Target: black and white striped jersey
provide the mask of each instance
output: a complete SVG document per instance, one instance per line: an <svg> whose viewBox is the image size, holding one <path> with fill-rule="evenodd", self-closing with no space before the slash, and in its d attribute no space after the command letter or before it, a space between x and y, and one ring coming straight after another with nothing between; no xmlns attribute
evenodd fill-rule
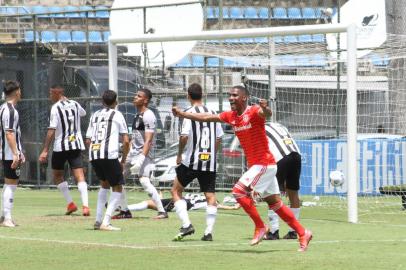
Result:
<svg viewBox="0 0 406 270"><path fill-rule="evenodd" d="M6 138L6 131L11 131L15 134L17 150L19 154L22 152L21 136L21 132L19 122L19 114L12 103L6 102L1 105L0 109L1 129L1 150L2 160L13 160L13 154Z"/></svg>
<svg viewBox="0 0 406 270"><path fill-rule="evenodd" d="M155 133L154 134L150 148L150 150L147 156L152 159L154 158L154 153L156 141L156 119L155 115L152 110L148 109L142 113L137 113L133 120L132 126L131 147L129 155L130 159L131 158L137 155L142 152L145 142L145 132Z"/></svg>
<svg viewBox="0 0 406 270"><path fill-rule="evenodd" d="M299 148L295 141L290 134L285 126L281 125L281 124L273 122L265 125L266 133L270 150L274 157L276 162L280 160L285 156L293 152L296 152L300 154Z"/></svg>
<svg viewBox="0 0 406 270"><path fill-rule="evenodd" d="M220 123L208 122L201 122L184 119L182 125L181 136L188 136L188 139L185 150L185 154L181 163L193 170L205 171L209 171L213 172L216 171L216 143L217 139L223 136L223 131ZM201 106L194 106L186 110L186 112L197 113L208 113L215 114L214 110L210 110L205 106L199 105Z"/></svg>
<svg viewBox="0 0 406 270"><path fill-rule="evenodd" d="M86 138L90 139L91 143L89 147L89 160L102 159L117 159L119 155L119 141L120 135L128 134L128 131L124 116L123 117L122 113L114 109L105 108L95 112L91 117L90 121L89 126L86 133Z"/></svg>
<svg viewBox="0 0 406 270"><path fill-rule="evenodd" d="M84 144L81 133L81 129L80 118L86 115L86 112L81 106L78 102L71 100L65 99L57 102L52 106L50 116L50 122L49 129L55 129L55 135L53 151L57 152L73 150L85 150Z"/></svg>

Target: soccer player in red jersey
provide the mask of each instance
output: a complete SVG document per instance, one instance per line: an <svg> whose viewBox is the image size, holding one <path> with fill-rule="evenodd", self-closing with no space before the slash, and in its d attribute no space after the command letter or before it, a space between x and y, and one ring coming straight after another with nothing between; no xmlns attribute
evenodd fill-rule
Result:
<svg viewBox="0 0 406 270"><path fill-rule="evenodd" d="M272 111L268 106L267 100L261 99L258 105L248 106L249 92L244 86L233 86L229 92L229 100L232 110L223 112L219 114L195 113L184 112L175 106L172 110L174 115L182 118L186 118L193 121L214 122L224 122L231 125L243 148L248 164L248 171L243 174L239 180L234 186L232 191L237 201L251 218L255 224L254 236L250 245L256 245L262 240L268 229L262 220L249 193L253 191L261 196L264 201L268 204L270 209L275 211L279 216L283 220L292 228L296 231L299 236L300 251L305 251L312 237L312 232L304 228L295 217L290 208L284 205L281 199L278 184L276 177L277 168L275 160L269 149L265 129L265 124L266 118L272 115Z"/></svg>

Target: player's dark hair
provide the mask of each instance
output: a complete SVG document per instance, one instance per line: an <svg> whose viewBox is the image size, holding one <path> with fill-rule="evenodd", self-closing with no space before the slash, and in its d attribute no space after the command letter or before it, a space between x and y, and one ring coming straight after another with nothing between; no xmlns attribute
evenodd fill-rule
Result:
<svg viewBox="0 0 406 270"><path fill-rule="evenodd" d="M103 103L108 106L111 106L115 101L116 103L117 97L117 93L115 91L109 90L105 90L102 95Z"/></svg>
<svg viewBox="0 0 406 270"><path fill-rule="evenodd" d="M237 89L237 90L244 93L246 97L247 95L247 98L250 94L248 90L243 86L239 85L234 86L231 88L236 89Z"/></svg>
<svg viewBox="0 0 406 270"><path fill-rule="evenodd" d="M137 91L140 91L144 93L148 99L148 101L149 103L152 98L152 93L149 89L145 88L140 89Z"/></svg>
<svg viewBox="0 0 406 270"><path fill-rule="evenodd" d="M202 87L197 83L192 83L188 88L188 94L192 100L201 100L202 98Z"/></svg>
<svg viewBox="0 0 406 270"><path fill-rule="evenodd" d="M58 89L64 91L64 87L62 85L58 84L55 84L53 85L49 88L54 89Z"/></svg>
<svg viewBox="0 0 406 270"><path fill-rule="evenodd" d="M20 85L17 81L13 81L9 80L5 82L4 85L3 91L6 96L8 96L12 94L15 91L19 89L20 89Z"/></svg>

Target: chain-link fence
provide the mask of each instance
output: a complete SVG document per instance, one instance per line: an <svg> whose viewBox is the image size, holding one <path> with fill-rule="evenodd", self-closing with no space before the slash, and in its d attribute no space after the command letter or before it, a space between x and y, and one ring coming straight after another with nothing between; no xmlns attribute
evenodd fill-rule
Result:
<svg viewBox="0 0 406 270"><path fill-rule="evenodd" d="M66 96L80 102L89 114L81 121L82 134L86 130L90 114L100 107L100 93L108 87L108 57L107 42L109 35L109 9L98 6L80 6L68 8L55 6L9 6L1 8L0 24L4 26L0 38L2 42L0 46L1 59L0 76L1 80L17 80L22 84L23 99L18 105L24 147L27 161L22 169L21 183L39 186L52 184L50 165L40 165L38 159L47 129L51 104L48 98L49 87L54 84L63 84ZM255 59L248 64L227 61L227 51L247 53L246 57L253 57L268 50L267 41L259 40L254 42L240 41L229 41L228 47L219 42L206 42L208 49L220 50L220 54L217 52L194 49L194 55L190 55L170 67L160 66L151 66L149 62L142 59L143 55L126 57L127 47L119 47L118 70L118 93L120 102L119 110L123 112L130 127L136 111L132 103L134 94L140 86L147 86L155 93L152 106L157 118L157 158L168 158L176 154L180 123L172 117L170 110L173 103L184 107L188 105L185 92L188 85L193 82L201 83L205 90L205 101L216 110L226 109L229 105L224 94L230 86L241 83L243 78L252 91L267 91L268 85L255 78L269 74L268 66L255 63ZM281 6L287 13L286 1L252 1L251 6L244 2L238 3L243 17L250 7L254 7L254 18L232 18L231 8L237 6L229 1L207 1L203 3L204 11L204 25L205 29L260 27L282 25L324 23L328 21L326 17L326 8L336 5L335 1L317 1L297 1L292 12L299 12L301 17L293 18L277 13ZM218 187L228 189L244 170L245 164L241 149L235 148L234 135L228 135L224 138L219 163L220 169ZM277 54L290 56L289 50L293 50L291 54L301 56L300 44L314 44L313 50L326 50L325 40L317 41L315 36L311 36L311 41L298 41L288 44L289 40L277 44ZM303 66L299 74L297 68L283 66L276 72L281 75L328 75L335 72L334 65L329 65L327 69L319 65ZM278 92L278 110L285 113L282 118L290 117L297 108L296 104L303 101L292 102L296 96L308 94L302 92L295 95L287 87ZM97 181L87 161L87 153L83 152L85 167L90 185L98 185ZM224 4L222 20L218 8ZM156 177L171 170L171 165L167 171L156 172ZM66 170L70 183L74 183L68 170ZM255 92L256 97L263 97L267 95ZM160 181L160 185L169 185L164 181ZM223 170L223 165L227 165L228 170ZM298 122L296 118L292 118L291 122ZM221 46L225 49L226 53L221 52ZM128 184L137 182L130 180Z"/></svg>

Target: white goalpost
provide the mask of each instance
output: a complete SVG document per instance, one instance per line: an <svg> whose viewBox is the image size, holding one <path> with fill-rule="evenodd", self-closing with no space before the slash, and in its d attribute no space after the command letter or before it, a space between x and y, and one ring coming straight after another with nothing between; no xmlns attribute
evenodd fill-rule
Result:
<svg viewBox="0 0 406 270"><path fill-rule="evenodd" d="M342 151L346 154L345 163L342 167L345 173L346 185L346 196L348 221L352 223L358 223L358 199L357 195L358 185L357 150L357 70L356 25L330 24L326 25L312 25L279 27L205 31L184 35L170 35L148 34L127 37L111 35L108 42L109 53L109 88L118 92L118 81L117 64L118 60L117 46L123 44L142 44L158 42L193 41L200 41L202 45L196 44L195 52L205 56L202 64L198 63L198 68L206 72L207 62L212 55L220 58L219 54L225 56L219 64L227 66L224 61L239 62L239 65L233 66L229 65L230 74L235 74L234 70L236 66L241 67L244 71L254 66L266 66L265 71L270 67L278 64L279 58L271 54L266 57L255 52L237 56L252 47L258 50L265 50L275 44L271 42L255 47L255 43L258 37L265 38L270 41L276 37L344 33L347 38L347 48L342 53L347 55L338 61L345 64L346 73L341 80L346 82L339 87L346 90L345 100L346 114L345 126L346 130L346 148ZM222 46L212 45L214 41L221 45L228 40L242 40L249 38L255 40L249 47L242 45L238 48L230 46L224 50ZM295 60L298 64L298 59L303 58L305 45L288 47L283 53L289 57L289 47L298 54ZM278 76L270 70L267 91L275 87L275 81ZM186 67L189 76L195 76L191 71L190 67ZM275 98L274 90L265 96ZM220 80L217 74L212 83L217 86L216 80ZM209 85L205 74L202 80ZM193 54L188 59L198 59ZM323 111L319 115L323 119ZM296 95L306 95L303 92ZM328 185L324 179L323 185ZM286 95L293 94L286 91ZM326 112L330 109L326 105ZM319 123L322 127L324 123ZM192 78L201 78L197 76Z"/></svg>

